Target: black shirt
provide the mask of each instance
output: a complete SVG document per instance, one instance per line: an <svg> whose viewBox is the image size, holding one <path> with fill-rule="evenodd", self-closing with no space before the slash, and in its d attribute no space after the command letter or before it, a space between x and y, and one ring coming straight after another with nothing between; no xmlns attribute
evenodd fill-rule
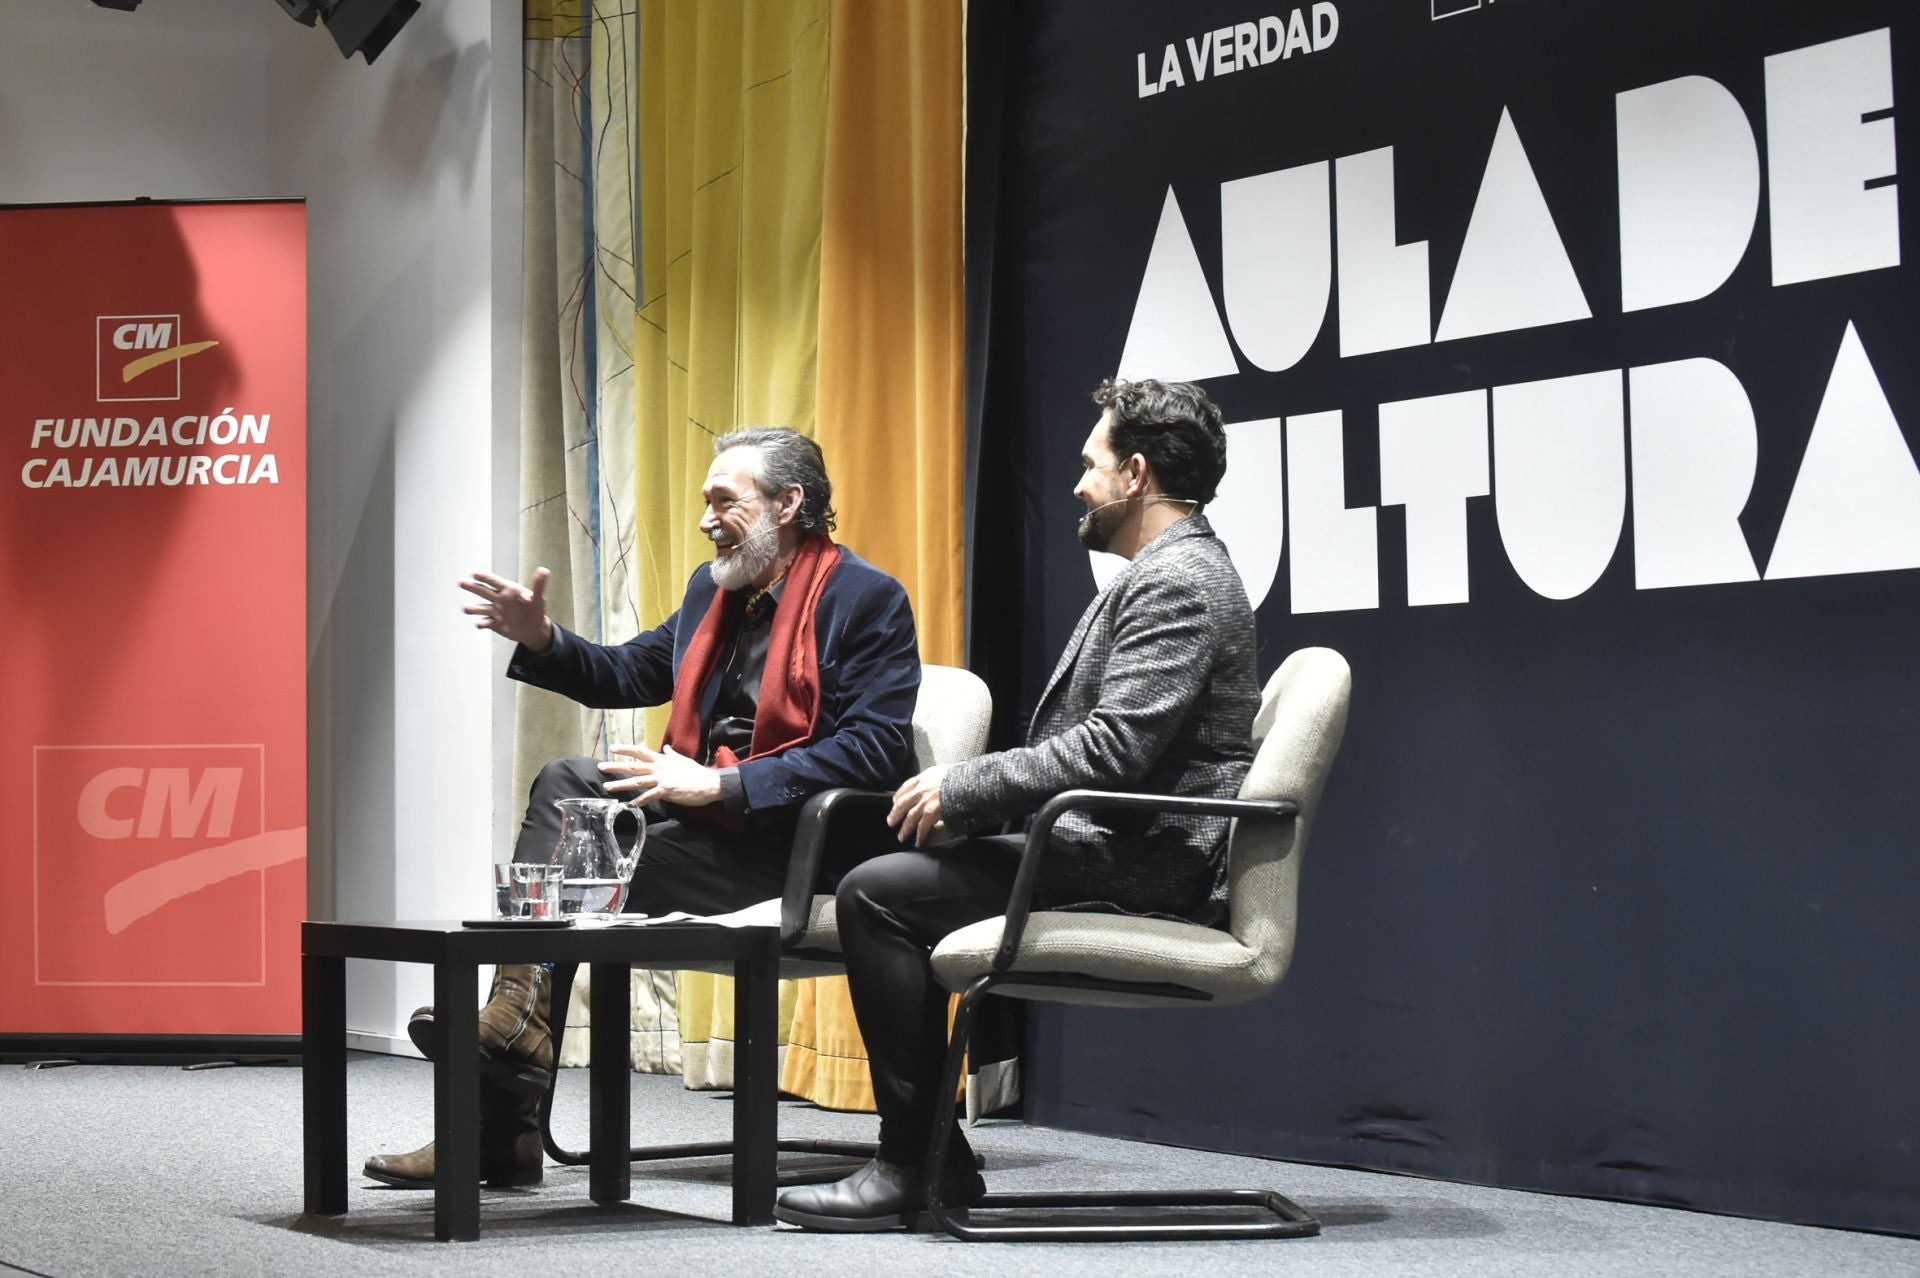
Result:
<svg viewBox="0 0 1920 1278"><path fill-rule="evenodd" d="M772 623L785 578L766 590L758 592L746 602L734 631L733 642L718 674L719 684L706 726L704 752L700 762L711 767L719 748L726 745L741 760L751 753L753 728L771 635ZM745 794L735 767L721 769L722 803L729 815L746 816Z"/></svg>

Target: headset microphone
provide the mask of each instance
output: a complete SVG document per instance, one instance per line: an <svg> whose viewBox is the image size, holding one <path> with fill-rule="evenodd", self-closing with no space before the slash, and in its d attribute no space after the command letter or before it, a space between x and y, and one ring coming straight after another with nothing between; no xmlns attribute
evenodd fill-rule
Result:
<svg viewBox="0 0 1920 1278"><path fill-rule="evenodd" d="M1125 504L1135 500L1141 500L1143 504L1168 504L1197 506L1201 503L1194 499L1175 498L1159 494L1143 494L1136 497L1130 497L1113 500L1088 509L1085 513L1086 518L1112 506Z"/></svg>

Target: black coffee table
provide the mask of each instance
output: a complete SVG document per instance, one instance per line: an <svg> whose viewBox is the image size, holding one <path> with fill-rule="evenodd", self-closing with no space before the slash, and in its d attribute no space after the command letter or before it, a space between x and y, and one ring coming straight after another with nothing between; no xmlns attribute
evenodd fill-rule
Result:
<svg viewBox="0 0 1920 1278"><path fill-rule="evenodd" d="M630 967L732 964L735 976L735 1051L733 1224L770 1224L775 1193L779 928L671 922L643 927L538 929L466 928L453 921L352 923L306 921L302 928L305 1211L334 1216L347 1212L345 960L349 958L426 963L434 967L435 1235L440 1240L475 1240L479 1234L478 966L482 964L586 963L596 990L626 990ZM597 1204L630 1199L630 1000L596 999L590 1029L590 1195Z"/></svg>

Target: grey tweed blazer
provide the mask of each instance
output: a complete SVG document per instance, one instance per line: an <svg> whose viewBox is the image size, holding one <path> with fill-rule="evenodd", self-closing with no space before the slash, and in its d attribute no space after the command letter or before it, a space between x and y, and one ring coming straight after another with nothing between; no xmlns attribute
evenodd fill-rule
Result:
<svg viewBox="0 0 1920 1278"><path fill-rule="evenodd" d="M942 785L942 815L949 830L964 833L1032 813L1058 791L1087 788L1215 797L1235 796L1252 760L1251 729L1259 702L1254 621L1242 583L1205 516L1195 513L1160 533L1095 597L1076 626L1038 703L1025 746L968 760L951 768ZM1039 905L1175 917L1210 925L1225 917L1227 820L1220 818L1071 812L1056 825L1039 881Z"/></svg>

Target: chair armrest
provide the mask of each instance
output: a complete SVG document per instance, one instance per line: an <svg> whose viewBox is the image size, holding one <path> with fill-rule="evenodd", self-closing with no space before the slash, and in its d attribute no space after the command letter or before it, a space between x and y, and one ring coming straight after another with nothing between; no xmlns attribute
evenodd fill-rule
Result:
<svg viewBox="0 0 1920 1278"><path fill-rule="evenodd" d="M1075 810L1127 810L1189 815L1219 815L1242 819L1289 819L1299 814L1298 804L1290 799L1250 800L1079 789L1064 791L1042 805L1029 827L1006 912L1001 942L993 961L994 971L1008 971L1015 962L1031 910L1041 859L1046 851L1051 830L1062 815Z"/></svg>
<svg viewBox="0 0 1920 1278"><path fill-rule="evenodd" d="M812 898L817 891L828 838L833 823L842 813L891 807L893 793L841 787L819 792L807 800L800 813L793 842L781 913L781 948L792 948L805 932L810 916Z"/></svg>

